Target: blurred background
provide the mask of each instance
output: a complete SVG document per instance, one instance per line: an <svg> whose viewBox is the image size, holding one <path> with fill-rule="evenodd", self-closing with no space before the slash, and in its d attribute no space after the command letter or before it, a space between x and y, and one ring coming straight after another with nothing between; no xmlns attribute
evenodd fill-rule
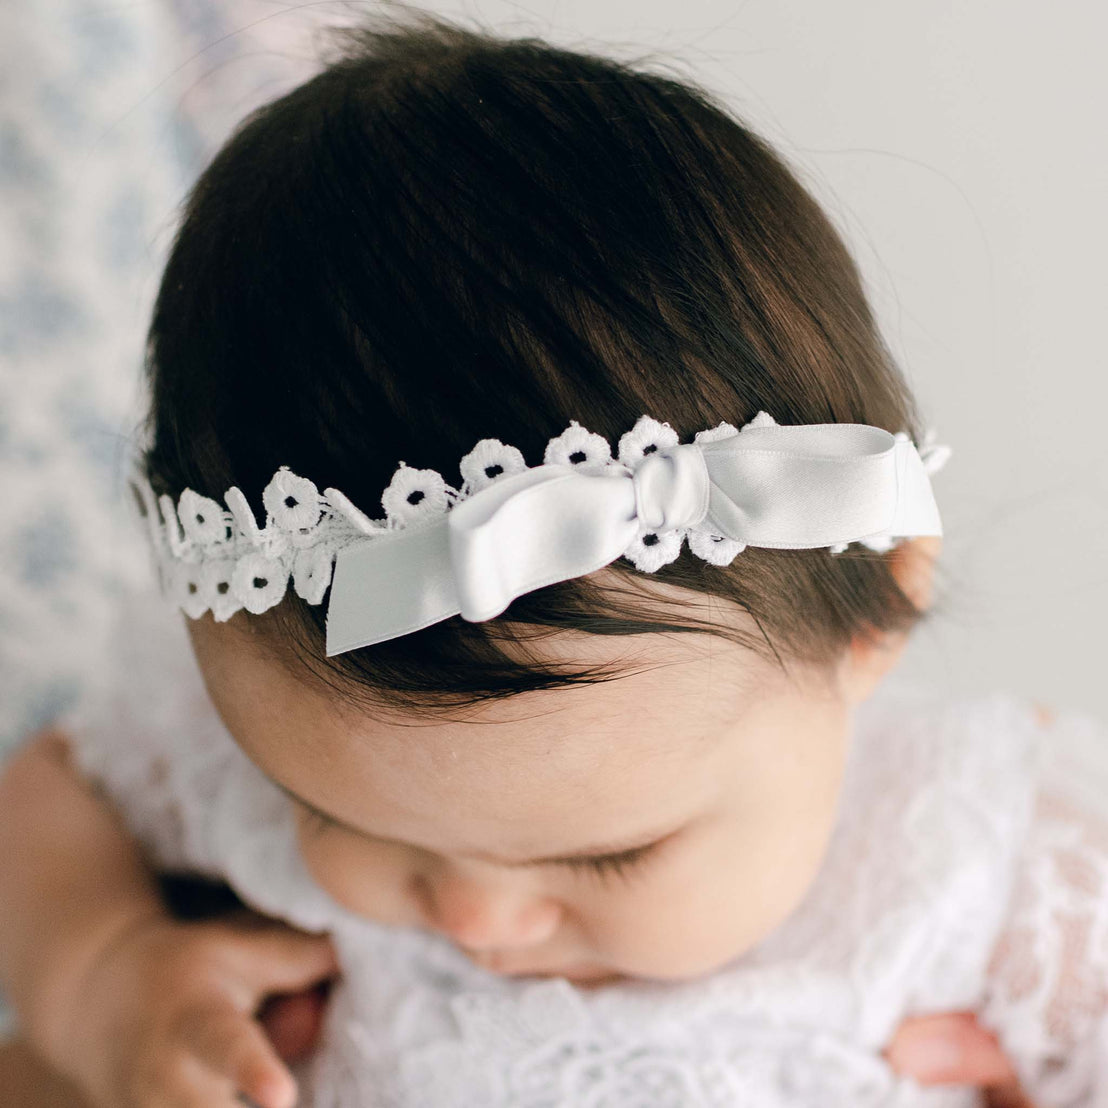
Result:
<svg viewBox="0 0 1108 1108"><path fill-rule="evenodd" d="M590 0L476 1L423 6L513 36L532 34L628 59L650 53L656 65L722 92L740 116L777 146L825 206L856 253L887 336L939 437L955 452L934 483L946 531L938 615L917 636L895 680L938 682L954 691L1002 688L1108 719L1104 627L1108 613L1108 375L1103 343L1108 177L1103 121L1108 85L1102 58L1108 9L1089 0L1062 0L1050 6L1018 0L792 0ZM97 666L115 596L150 577L145 548L123 500L126 457L143 408L140 368L146 318L185 189L242 115L313 73L316 27L351 20L374 2L290 4L264 0L147 0L123 3L38 0L0 6L0 532L0 753L73 703Z"/></svg>

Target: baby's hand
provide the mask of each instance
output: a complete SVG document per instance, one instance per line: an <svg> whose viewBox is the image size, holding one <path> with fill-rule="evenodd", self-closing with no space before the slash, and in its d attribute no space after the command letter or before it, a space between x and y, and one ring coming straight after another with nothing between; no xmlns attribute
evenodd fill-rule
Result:
<svg viewBox="0 0 1108 1108"><path fill-rule="evenodd" d="M1016 1073L994 1035L979 1025L972 1010L905 1018L884 1054L894 1071L912 1077L921 1084L958 1084L975 1086L981 1090L986 1108L1034 1108L1021 1089Z"/></svg>
<svg viewBox="0 0 1108 1108"><path fill-rule="evenodd" d="M232 920L181 922L168 917L145 918L103 954L81 982L69 1020L68 1074L100 1108L241 1108L244 1101L266 1108L289 1108L296 1103L296 1082L254 1016L268 994L302 991L339 971L331 941L244 913Z"/></svg>

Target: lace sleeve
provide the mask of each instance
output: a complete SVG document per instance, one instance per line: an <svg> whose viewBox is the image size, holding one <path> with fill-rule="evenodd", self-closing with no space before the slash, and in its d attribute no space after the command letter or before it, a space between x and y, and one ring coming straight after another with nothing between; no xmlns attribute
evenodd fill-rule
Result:
<svg viewBox="0 0 1108 1108"><path fill-rule="evenodd" d="M206 817L197 805L202 793L189 785L205 768L214 776L228 755L213 727L213 713L179 619L150 597L134 595L123 599L115 621L108 650L81 701L56 722L69 738L76 765L86 778L115 807L158 869L195 871L218 877L214 863L196 832Z"/></svg>
<svg viewBox="0 0 1108 1108"><path fill-rule="evenodd" d="M82 702L57 722L69 734L76 765L112 802L157 869L186 871L226 881L242 900L260 911L311 931L325 929L339 909L310 878L298 851L293 815L287 797L252 764L226 730L206 690L180 614L169 610L159 596L139 595L124 602L99 681Z"/></svg>
<svg viewBox="0 0 1108 1108"><path fill-rule="evenodd" d="M1016 1068L1027 1094L1042 1108L1097 1108L1108 1103L1108 730L1091 716L1071 711L1046 722L1042 730L1041 775L1033 820L1019 870L1007 920L990 960L986 1002L979 1012L980 1023L994 1032Z"/></svg>

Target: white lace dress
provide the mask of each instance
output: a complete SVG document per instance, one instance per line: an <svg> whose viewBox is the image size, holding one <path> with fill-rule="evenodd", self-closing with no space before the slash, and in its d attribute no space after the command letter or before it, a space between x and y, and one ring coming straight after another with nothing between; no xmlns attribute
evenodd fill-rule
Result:
<svg viewBox="0 0 1108 1108"><path fill-rule="evenodd" d="M297 854L290 801L245 758L223 727L203 690L180 616L156 598L138 598L122 611L114 675L61 721L73 734L79 764L103 785L158 864L220 876L251 906L304 928L331 930L343 968L316 1055L297 1070L311 1108L850 1108L976 1105L979 1094L964 1086L922 1086L893 1072L880 1054L906 1016L971 1008L999 1036L1040 1108L1108 1104L1108 731L1084 714L1064 712L1044 728L1030 703L1002 693L950 698L923 689L882 690L859 710L833 839L804 902L768 938L721 970L696 982L661 984L635 980L583 991L563 979L505 978L475 966L446 940L422 931L387 927L353 916L314 885Z"/></svg>

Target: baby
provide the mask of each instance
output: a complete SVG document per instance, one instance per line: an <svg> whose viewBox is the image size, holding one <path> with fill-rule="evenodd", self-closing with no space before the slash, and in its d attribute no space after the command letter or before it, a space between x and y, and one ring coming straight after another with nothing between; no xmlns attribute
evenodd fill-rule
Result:
<svg viewBox="0 0 1108 1108"><path fill-rule="evenodd" d="M973 1105L970 1086L925 1087L892 1071L885 1053L909 1016L976 1009L1000 1035L1026 1085L1058 1105L1088 1104L1097 1084L1107 924L1096 906L1108 865L1105 820L1083 798L1071 765L1056 755L1091 730L1079 716L1042 728L1032 705L1002 694L956 699L886 686L911 632L930 613L940 533L928 478L944 462L877 330L853 262L825 216L778 156L702 89L533 39L505 41L426 17L338 32L340 48L319 75L246 119L192 189L159 289L149 335L150 431L134 481L164 590L188 619L143 595L124 610L107 688L64 722L1 784L0 975L31 1041L97 1105L264 1105L574 1108L588 1106ZM266 998L337 977L316 1053L286 1069L255 1017ZM153 872L207 873L275 922L173 919Z"/></svg>

